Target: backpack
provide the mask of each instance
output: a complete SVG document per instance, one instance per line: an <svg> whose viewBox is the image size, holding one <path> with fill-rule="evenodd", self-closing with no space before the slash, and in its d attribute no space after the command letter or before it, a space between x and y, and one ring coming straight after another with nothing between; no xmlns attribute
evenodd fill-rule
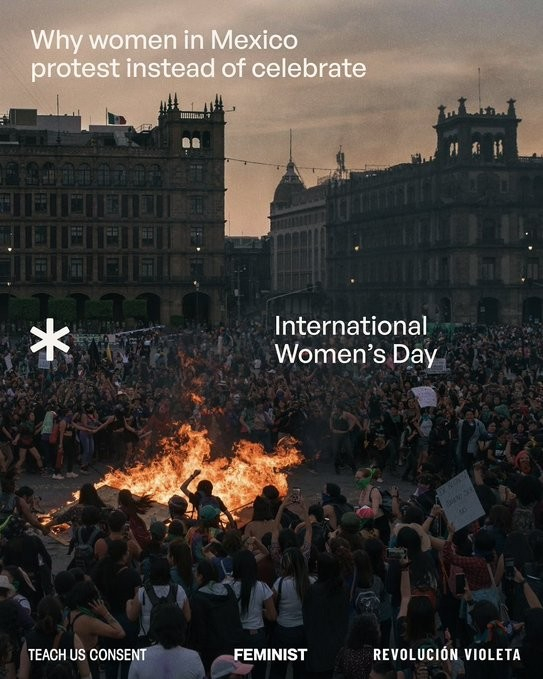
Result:
<svg viewBox="0 0 543 679"><path fill-rule="evenodd" d="M144 585L144 591L147 595L152 606L150 615L150 619L148 635L151 636L151 631L153 628L153 623L158 611L164 607L172 604L176 604L177 601L178 585L174 584L169 584L169 590L166 596L160 597L155 593L153 585L149 583Z"/></svg>
<svg viewBox="0 0 543 679"><path fill-rule="evenodd" d="M535 528L534 509L535 503L531 503L530 505L526 506L518 504L513 513L512 520L512 531L519 531L526 534Z"/></svg>
<svg viewBox="0 0 543 679"><path fill-rule="evenodd" d="M100 529L98 527L94 526L89 536L85 540L83 536L87 526L81 526L76 530L75 540L75 544L73 562L73 567L82 569L84 573L89 573L95 561L94 552L94 546L100 533Z"/></svg>
<svg viewBox="0 0 543 679"><path fill-rule="evenodd" d="M393 518L392 505L392 496L388 490L383 490L377 489L381 494L381 501L380 508L387 519L391 520ZM369 500L371 504L371 494L376 487L372 487L374 488L370 491Z"/></svg>
<svg viewBox="0 0 543 679"><path fill-rule="evenodd" d="M353 602L354 608L357 614L374 614L378 619L381 603L379 598L373 589L369 588L356 588L354 592Z"/></svg>
<svg viewBox="0 0 543 679"><path fill-rule="evenodd" d="M0 496L0 537L6 540L9 540L24 533L25 522L18 512L18 497L13 494L6 494L2 493Z"/></svg>
<svg viewBox="0 0 543 679"><path fill-rule="evenodd" d="M345 502L335 503L331 503L333 508L336 515L337 523L339 527L342 517L345 513L350 512L354 512L354 507L346 501Z"/></svg>

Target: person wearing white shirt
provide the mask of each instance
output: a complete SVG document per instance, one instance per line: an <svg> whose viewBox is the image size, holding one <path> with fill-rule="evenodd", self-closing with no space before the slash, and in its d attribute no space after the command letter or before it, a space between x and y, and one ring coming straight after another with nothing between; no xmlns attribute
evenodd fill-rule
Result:
<svg viewBox="0 0 543 679"><path fill-rule="evenodd" d="M233 581L232 586L238 601L241 622L244 633L244 643L247 648L260 649L265 648L266 642L264 617L269 621L275 621L277 617L272 591L269 586L257 578L257 564L254 554L248 550L241 550L233 556ZM264 679L266 672L266 662L255 662L252 674L252 679Z"/></svg>
<svg viewBox="0 0 543 679"><path fill-rule="evenodd" d="M127 679L157 679L157 677L168 677L168 679L205 679L205 672L201 659L197 652L184 647L186 628L187 624L182 611L176 604L166 604L156 611L150 633L156 644L146 649L145 655L143 659L132 661Z"/></svg>

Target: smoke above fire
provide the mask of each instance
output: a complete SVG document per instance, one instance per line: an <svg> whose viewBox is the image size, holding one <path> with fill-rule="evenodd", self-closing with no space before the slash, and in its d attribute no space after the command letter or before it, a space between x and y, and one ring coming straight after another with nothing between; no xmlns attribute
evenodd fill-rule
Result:
<svg viewBox="0 0 543 679"><path fill-rule="evenodd" d="M266 453L261 445L243 440L236 444L230 456L211 459L212 443L206 430L195 431L187 424L182 424L174 436L161 439L158 454L152 459L137 463L125 472L111 470L97 486L105 485L120 489L128 487L134 495L150 494L156 502L166 504L172 495L179 494L181 485L197 468L202 472L190 488L196 490L197 481L204 479L211 481L214 487L213 494L219 496L233 514L253 501L266 485L275 485L282 495L288 491L287 471L302 463L302 456L293 438L286 437L280 441L271 455Z"/></svg>

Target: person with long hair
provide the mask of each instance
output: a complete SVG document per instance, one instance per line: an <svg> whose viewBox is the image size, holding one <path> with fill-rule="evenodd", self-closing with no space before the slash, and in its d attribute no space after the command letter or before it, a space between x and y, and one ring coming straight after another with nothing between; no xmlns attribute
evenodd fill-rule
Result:
<svg viewBox="0 0 543 679"><path fill-rule="evenodd" d="M29 650L35 651L39 650L43 651L57 649L66 653L68 658L58 664L65 666L66 670L70 670L70 664L74 664L78 675L82 679L87 679L91 676L88 662L83 651L84 647L81 639L76 633L63 630L63 612L62 605L56 597L46 596L40 601L37 611L37 620L34 629L26 634L20 654L19 679L40 679L45 676L46 665L43 660L32 660ZM74 661L69 658L71 653L75 657L76 652L81 652L81 659ZM58 666L53 671L61 671ZM48 665L55 664L51 660Z"/></svg>
<svg viewBox="0 0 543 679"><path fill-rule="evenodd" d="M275 581L273 588L277 613L277 623L272 641L274 647L283 649L290 648L304 648L306 644L302 606L311 582L308 573L307 562L299 548L288 548L283 552L281 562L282 576ZM288 662L273 662L271 668L270 679L284 679L288 668ZM303 663L296 660L293 664L293 679L298 679L302 676L303 668Z"/></svg>
<svg viewBox="0 0 543 679"><path fill-rule="evenodd" d="M363 614L354 618L348 633L345 644L340 650L336 658L334 670L334 675L343 677L345 679L368 679L372 668L374 649L379 647L380 641L380 633L378 619L374 614Z"/></svg>
<svg viewBox="0 0 543 679"><path fill-rule="evenodd" d="M193 567L192 556L190 547L185 540L179 539L171 542L168 547L168 558L170 566L170 579L172 583L182 586L189 598L196 589Z"/></svg>
<svg viewBox="0 0 543 679"><path fill-rule="evenodd" d="M331 679L337 654L342 646L348 630L349 602L348 595L343 585L339 560L331 554L325 553L320 553L317 558L317 581L311 584L303 601L302 610L308 650L304 675L305 679Z"/></svg>
<svg viewBox="0 0 543 679"><path fill-rule="evenodd" d="M327 549L331 554L337 558L340 568L340 573L343 580L345 590L349 592L351 589L355 575L355 569L353 555L348 541L341 537L334 537L329 540L327 544Z"/></svg>
<svg viewBox="0 0 543 679"><path fill-rule="evenodd" d="M255 537L261 541L265 534L272 532L274 521L271 502L265 497L258 495L253 502L253 513L251 521L245 525L244 534L247 537Z"/></svg>
<svg viewBox="0 0 543 679"><path fill-rule="evenodd" d="M367 551L363 550L356 550L353 554L355 569L355 585L354 590L359 594L364 591L369 592L373 592L379 600L379 609L377 615L379 620L382 640L385 645L389 643L392 624L392 609L388 592L386 591L384 582L379 575L374 572L371 558ZM351 601L351 606L357 602Z"/></svg>
<svg viewBox="0 0 543 679"><path fill-rule="evenodd" d="M67 629L80 637L82 644L87 656L92 649L98 648L101 638L124 639L126 633L119 621L113 616L102 599L95 585L91 581L85 580L76 584L68 596L68 606L70 610L68 614ZM89 667L93 677L99 677L99 662L89 660Z"/></svg>
<svg viewBox="0 0 543 679"><path fill-rule="evenodd" d="M141 579L137 571L129 566L130 555L127 542L123 540L110 540L107 553L97 564L92 574L92 578L112 614L122 626L127 636L123 639L104 639L104 646L108 648L130 648L136 640L137 634L137 625L128 620L126 613L126 605L128 600L134 597L141 584ZM106 679L116 679L119 667L121 668L121 679L128 677L129 662L107 661L105 665Z"/></svg>
<svg viewBox="0 0 543 679"><path fill-rule="evenodd" d="M145 514L152 505L152 497L147 494L143 494L140 498L136 500L129 489L123 489L119 491L118 499L119 509L123 511L127 517L130 529L132 534L142 550L150 543L151 539L150 533L144 521L140 516Z"/></svg>
<svg viewBox="0 0 543 679"><path fill-rule="evenodd" d="M81 524L81 516L84 509L89 506L98 508L100 511L108 509L107 505L100 497L95 487L92 483L84 483L79 490L78 499L77 503L73 505L66 510L56 515L53 519L52 524L56 525L64 523L68 523L72 524L72 529Z"/></svg>
<svg viewBox="0 0 543 679"><path fill-rule="evenodd" d="M256 559L252 552L244 549L236 553L233 558L233 577L232 588L237 596L244 637L244 646L248 648L264 648L266 644L266 639L264 617L271 622L275 621L277 617L272 590L263 582L258 580L258 571ZM266 663L256 662L252 675L253 679L264 679L266 671Z"/></svg>

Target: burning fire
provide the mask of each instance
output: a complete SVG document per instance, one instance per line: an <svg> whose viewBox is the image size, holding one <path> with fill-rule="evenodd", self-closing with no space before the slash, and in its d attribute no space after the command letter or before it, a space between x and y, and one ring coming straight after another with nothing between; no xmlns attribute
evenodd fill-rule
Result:
<svg viewBox="0 0 543 679"><path fill-rule="evenodd" d="M232 457L211 459L211 443L205 430L195 431L185 424L179 428L176 436L160 440L164 452L153 460L138 463L127 472L113 471L107 474L99 486L107 485L117 488L129 488L135 495L150 494L155 501L166 504L171 496L179 493L181 484L197 469L201 470L200 477L189 487L195 491L198 480L207 479L214 484L213 494L219 496L232 513L251 503L264 486L274 484L283 495L288 489L286 470L303 462L301 454L295 445L295 440L287 437L279 442L274 455L267 455L260 444L242 441L235 446Z"/></svg>

